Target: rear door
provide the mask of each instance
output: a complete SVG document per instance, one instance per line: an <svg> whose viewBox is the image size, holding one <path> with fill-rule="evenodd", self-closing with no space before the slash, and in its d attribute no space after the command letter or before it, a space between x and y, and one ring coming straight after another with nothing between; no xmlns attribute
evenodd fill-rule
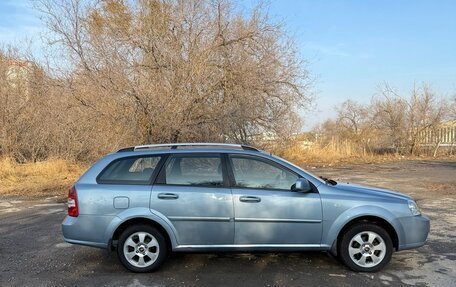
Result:
<svg viewBox="0 0 456 287"><path fill-rule="evenodd" d="M233 209L232 196L221 155L217 153L178 153L170 155L162 168L152 189L150 204L150 208L164 214L173 224L177 231L178 245L198 245L233 244L234 236Z"/></svg>
<svg viewBox="0 0 456 287"><path fill-rule="evenodd" d="M157 172L162 155L139 155L137 156L130 156L117 159L111 162L98 176L95 183L77 183L76 186L79 205L79 215L78 220L86 227L87 231L77 236L82 240L97 242L101 242L104 238L104 232L98 232L107 227L116 215L130 208L141 208L148 209L151 190L151 181Z"/></svg>
<svg viewBox="0 0 456 287"><path fill-rule="evenodd" d="M315 246L320 244L322 227L322 212L319 192L305 193L293 191L292 186L300 175L268 159L255 156L233 154L228 157L232 169L233 185L232 189L235 214L235 244L281 245L286 244Z"/></svg>

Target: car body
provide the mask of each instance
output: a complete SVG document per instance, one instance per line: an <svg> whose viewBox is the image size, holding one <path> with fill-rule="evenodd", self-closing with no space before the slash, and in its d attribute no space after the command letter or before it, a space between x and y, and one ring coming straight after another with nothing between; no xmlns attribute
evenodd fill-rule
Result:
<svg viewBox="0 0 456 287"><path fill-rule="evenodd" d="M249 146L229 144L195 143L189 144L169 144L140 146L121 149L102 158L85 172L69 192L69 214L61 224L65 241L70 243L117 250L121 262L129 269L136 272L147 272L157 269L163 262L168 252L217 251L299 251L311 250L328 251L340 257L347 266L356 271L377 271L390 260L392 252L421 246L425 243L430 227L429 219L421 214L412 198L406 195L388 190L336 182L314 176L288 161Z"/></svg>

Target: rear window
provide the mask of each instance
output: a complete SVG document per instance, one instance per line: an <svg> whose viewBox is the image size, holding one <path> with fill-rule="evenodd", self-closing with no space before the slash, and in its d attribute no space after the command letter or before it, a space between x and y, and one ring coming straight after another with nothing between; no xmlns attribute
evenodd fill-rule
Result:
<svg viewBox="0 0 456 287"><path fill-rule="evenodd" d="M118 159L109 164L107 168L104 169L98 177L97 182L100 183L123 184L149 184L152 176L162 156L148 156L146 157L130 157Z"/></svg>

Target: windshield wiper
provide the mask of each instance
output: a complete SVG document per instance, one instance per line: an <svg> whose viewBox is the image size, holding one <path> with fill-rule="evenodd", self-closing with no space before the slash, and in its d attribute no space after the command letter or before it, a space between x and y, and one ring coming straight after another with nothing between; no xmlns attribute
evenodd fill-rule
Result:
<svg viewBox="0 0 456 287"><path fill-rule="evenodd" d="M326 182L326 183L335 186L333 185L337 185L337 182L334 180L321 176L319 177Z"/></svg>

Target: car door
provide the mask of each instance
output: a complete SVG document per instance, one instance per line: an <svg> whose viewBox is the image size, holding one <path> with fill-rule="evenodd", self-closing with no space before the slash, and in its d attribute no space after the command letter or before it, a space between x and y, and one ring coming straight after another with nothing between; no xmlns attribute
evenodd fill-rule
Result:
<svg viewBox="0 0 456 287"><path fill-rule="evenodd" d="M152 189L150 204L150 208L164 214L172 223L177 231L177 240L179 245L216 245L233 244L234 236L233 207L231 191L229 187L226 171L220 154L204 153L177 153L169 156L158 177Z"/></svg>
<svg viewBox="0 0 456 287"><path fill-rule="evenodd" d="M292 191L292 186L296 181L299 175L275 162L262 157L237 154L230 154L229 161L235 216L235 244L248 244L271 245L283 244L302 245L319 245L321 241L322 223L322 212L319 192L304 193Z"/></svg>

